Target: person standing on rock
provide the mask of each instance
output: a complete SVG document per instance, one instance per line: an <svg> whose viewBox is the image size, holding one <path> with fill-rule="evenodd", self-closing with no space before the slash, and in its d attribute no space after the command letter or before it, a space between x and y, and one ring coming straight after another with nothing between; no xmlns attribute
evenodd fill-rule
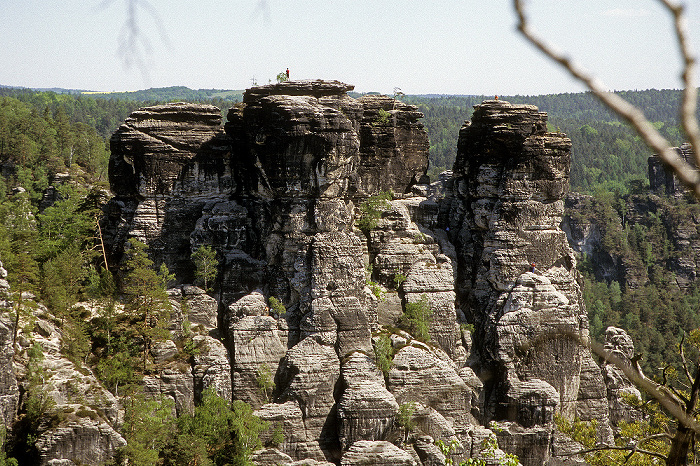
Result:
<svg viewBox="0 0 700 466"><path fill-rule="evenodd" d="M289 73L289 69L287 66L286 71L286 75L287 79L289 79L290 71Z"/></svg>
<svg viewBox="0 0 700 466"><path fill-rule="evenodd" d="M535 272L535 266L536 266L534 262L532 264L531 262L530 268L530 272L533 273Z"/></svg>

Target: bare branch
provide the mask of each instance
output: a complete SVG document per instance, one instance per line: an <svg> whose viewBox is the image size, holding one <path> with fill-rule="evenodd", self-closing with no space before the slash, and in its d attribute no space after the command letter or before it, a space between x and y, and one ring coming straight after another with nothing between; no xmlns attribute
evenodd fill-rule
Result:
<svg viewBox="0 0 700 466"><path fill-rule="evenodd" d="M648 394L653 397L673 416L685 425L696 432L700 433L700 424L685 412L685 403L677 397L667 388L641 376L628 364L627 364L618 357L608 351L601 345L595 342L591 342L590 347L593 352L615 366L622 370L629 380Z"/></svg>
<svg viewBox="0 0 700 466"><path fill-rule="evenodd" d="M680 111L681 123L690 143L693 148L699 148L694 154L696 166L700 167L700 131L696 117L697 101L698 96L697 87L695 83L695 67L696 61L690 47L687 32L687 22L685 18L683 5L668 0L659 0L669 11L674 16L674 25L679 46L684 64L682 75L684 85L683 98Z"/></svg>
<svg viewBox="0 0 700 466"><path fill-rule="evenodd" d="M665 139L646 118L641 110L608 90L597 78L586 71L564 54L559 52L551 45L541 38L530 28L523 4L524 0L513 0L513 4L519 20L518 29L524 37L544 54L564 67L571 75L589 88L604 104L634 127L642 138L659 156L665 164L669 166L683 184L700 198L700 174L694 167L683 160ZM684 75L685 89L681 114L682 124L691 145L696 153L696 160L700 160L699 148L700 132L695 114L695 110L697 90L693 84L694 60L690 53L686 33L685 21L682 8L669 0L658 0L673 13L676 20L676 30L684 63Z"/></svg>
<svg viewBox="0 0 700 466"><path fill-rule="evenodd" d="M679 351L685 375L691 385L693 384L693 379L688 368L687 361L685 355L684 349L685 333L684 333L681 341L679 344Z"/></svg>
<svg viewBox="0 0 700 466"><path fill-rule="evenodd" d="M605 349L603 345L591 340L589 336L568 330L555 330L548 332L543 332L528 344L521 347L522 351L529 351L531 347L535 346L551 338L564 337L570 338L582 346L587 348L604 360L620 369L634 385L643 390L652 397L675 418L684 425L700 434L700 423L687 413L691 412L686 410L686 403L680 399L668 388L647 378L639 371L637 366L631 364ZM700 396L700 366L695 380L698 384L697 395Z"/></svg>
<svg viewBox="0 0 700 466"><path fill-rule="evenodd" d="M687 404L689 403L689 399L675 388L675 387L670 386L668 387L678 399L686 403Z"/></svg>
<svg viewBox="0 0 700 466"><path fill-rule="evenodd" d="M594 447L577 451L572 453L559 453L563 456L572 456L583 455L600 451L616 450L621 451L629 451L630 453L625 460L627 460L635 453L643 454L659 458L663 460L668 458L664 455L653 451L637 448L636 445L632 446L626 446L606 445L598 445Z"/></svg>
<svg viewBox="0 0 700 466"><path fill-rule="evenodd" d="M139 69L143 77L144 81L148 82L148 67L146 61L147 56L151 54L152 49L150 41L147 35L143 32L139 23L140 11L145 11L150 15L157 28L163 44L169 45L169 41L167 33L158 14L156 9L150 4L148 0L122 0L126 9L126 17L120 33L117 51L125 67L130 68L134 66ZM118 0L104 0L100 3L99 8L104 9Z"/></svg>

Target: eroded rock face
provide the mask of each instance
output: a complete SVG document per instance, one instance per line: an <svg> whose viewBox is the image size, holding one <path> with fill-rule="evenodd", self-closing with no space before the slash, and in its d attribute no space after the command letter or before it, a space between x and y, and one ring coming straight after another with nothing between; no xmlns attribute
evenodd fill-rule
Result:
<svg viewBox="0 0 700 466"><path fill-rule="evenodd" d="M2 312L0 319L0 417L3 426L11 426L14 421L17 414L17 410L20 396L13 359L15 353L13 345L13 336L15 325L9 314L5 312L11 308L12 302L8 300L6 294L9 290L9 285L5 286L7 273L0 262L0 312Z"/></svg>
<svg viewBox="0 0 700 466"><path fill-rule="evenodd" d="M110 187L115 196L106 207L102 225L109 261L119 263L125 242L131 236L149 244L149 252L158 264L163 262L185 282L192 282L192 268L190 260L190 236L206 199L224 196L232 190L232 179L228 161L229 144L221 128L221 114L218 108L208 105L177 103L144 108L133 113L110 139L111 155L109 165Z"/></svg>
<svg viewBox="0 0 700 466"><path fill-rule="evenodd" d="M417 463L410 454L403 450L388 442L382 441L370 441L362 440L354 443L344 456L341 462L341 466L348 466L368 464L377 465L394 465L417 466Z"/></svg>
<svg viewBox="0 0 700 466"><path fill-rule="evenodd" d="M80 464L111 461L117 449L127 444L117 430L124 420L119 400L103 386L91 371L84 366L78 366L62 354L62 333L46 308L42 304L31 303L31 312L26 308L20 319L20 326L24 329L18 336L16 345L15 368L23 395L19 400L20 409L26 409L27 389L32 382L28 378L29 348L40 349L41 356L32 363L40 366L43 372L41 394L51 401L54 410L63 414L59 423L41 431L35 445L37 458L31 459L41 465L56 464ZM28 332L30 319L34 322L33 330Z"/></svg>
<svg viewBox="0 0 700 466"><path fill-rule="evenodd" d="M386 440L392 432L394 422L399 406L393 394L386 389L384 376L377 366L373 358L357 350L343 360L341 368L342 381L345 387L338 405L339 437L342 449L346 450L355 442L359 440Z"/></svg>
<svg viewBox="0 0 700 466"><path fill-rule="evenodd" d="M664 194L675 197L681 197L685 194L687 190L673 173L672 171L666 168L658 155L652 155L648 160L648 176L650 184L650 190L659 194ZM681 159L693 166L695 166L694 156L695 156L692 146L685 142L682 146L673 148Z"/></svg>
<svg viewBox="0 0 700 466"><path fill-rule="evenodd" d="M103 422L85 419L78 421L74 421L50 431L40 437L36 443L36 447L40 452L40 465L47 465L64 464L68 465L81 464L96 464L108 462L113 458L117 450L127 444L124 440L111 426ZM61 464L60 459L64 460Z"/></svg>
<svg viewBox="0 0 700 466"><path fill-rule="evenodd" d="M461 129L455 170L432 185L424 184L428 142L415 108L384 96L348 97L352 86L330 81L294 81L249 89L241 104L230 110L224 132L211 106L161 106L135 113L112 139L115 198L106 209L106 239L116 264L124 240L132 235L146 241L157 265L164 261L185 283L193 276L189 254L203 244L214 248L221 263L213 297L193 287L181 286L178 298L188 300L189 322L198 329L192 343L201 350L178 374L173 342L155 348L154 360L166 367L146 381L154 394L172 396L179 412L188 411L208 386L220 395L252 403L257 415L283 431L284 441L255 455L256 464L323 464L440 464L446 460L433 441L455 444L451 460L484 456L482 445L494 432L481 426L492 419L507 422L499 435L505 449L522 455L524 465L542 465L552 459L553 415L594 419L608 427L608 404L600 370L583 346L589 333L576 276L574 255L560 226L570 163L570 141L562 134L546 133L546 116L534 107L489 100L476 108L472 122ZM428 344L395 327L407 305L423 302L432 310ZM394 198L381 207L376 227L361 232L356 224L363 200L382 191L394 191ZM408 435L416 447L399 448L392 444L405 434L396 419L401 407L413 407L416 430ZM374 360L381 334L391 342L384 374ZM170 330L179 333L186 316L180 315ZM271 296L284 306L271 306ZM273 428L262 437L272 440Z"/></svg>
<svg viewBox="0 0 700 466"><path fill-rule="evenodd" d="M373 354L371 334L378 329L377 300L366 286L366 267L369 255L366 237L354 227L356 205L368 196L383 190L405 193L422 178L427 168L428 140L415 107L379 95L356 100L347 95L352 86L332 81L294 81L248 89L241 104L231 109L223 132L214 107L178 104L154 107L134 113L112 138L111 182L117 186L104 223L112 261L117 263L124 240L133 235L149 244L149 253L158 266L162 261L185 283L193 277L189 254L203 244L216 248L221 263L217 285L219 316L190 311L190 322L224 337L232 372L230 389L220 375L207 375L205 366L226 367L219 348L203 335L196 336L196 344L214 347L212 357L201 354L195 358L191 375L162 371L146 383L154 392L175 398L178 411L188 409L187 400L197 400L198 385L214 385L218 391L247 401L269 413L289 413L288 404L294 401L301 412L305 433L279 450L293 458L340 459L340 435L351 443L356 439L378 440L391 430L398 404L380 380L337 384L341 359L354 354ZM449 274L431 278L446 293L439 299L445 337L445 347L459 346L450 284L452 266L446 258L435 259L442 252L433 239L427 262L445 264ZM434 202L431 209L404 205L402 215L411 222L409 212L427 213L435 224L437 207ZM207 308L205 295L181 287L197 310ZM258 382L264 372L276 382L275 389L262 394ZM282 313L268 309L268 297L276 297L286 308ZM166 361L170 354L167 345L157 348L158 358ZM415 261L405 257L403 269L408 274ZM341 401L342 428L338 426L337 401ZM365 405L362 399L371 392L375 402ZM413 293L429 291L423 283Z"/></svg>
<svg viewBox="0 0 700 466"><path fill-rule="evenodd" d="M359 99L364 111L360 127L361 148L360 153L360 167L358 171L358 191L366 195L384 191L405 192L411 186L418 183L428 167L427 160L429 141L419 120L423 115L413 106L402 103L386 96L365 96ZM396 187L404 187L400 191Z"/></svg>
<svg viewBox="0 0 700 466"><path fill-rule="evenodd" d="M615 427L621 422L632 422L640 419L641 413L633 408L624 400L624 396L631 396L641 399L641 394L623 373L622 369L610 363L605 363L603 367L603 373L608 392L608 397L610 405L610 419ZM607 327L605 337L605 350L617 357L628 367L632 367L635 354L633 341L623 329L612 327Z"/></svg>
<svg viewBox="0 0 700 466"><path fill-rule="evenodd" d="M485 381L486 418L513 421L524 427L551 426L554 414L558 412L571 419L576 415L580 391L584 390L590 403L591 390L582 387L581 368L590 367L590 353L581 345L588 337L588 321L576 280L575 257L560 226L563 213L563 198L568 188L571 142L565 135L546 132L546 116L533 106L515 105L502 101L487 101L476 107L472 120L461 129L455 166L454 195L449 219L450 235L455 241L458 260L457 291L461 309L476 325L474 349L479 354L477 372ZM529 454L534 458L547 458L548 442L540 443L540 452ZM534 459L528 464L541 464Z"/></svg>
<svg viewBox="0 0 700 466"><path fill-rule="evenodd" d="M288 351L282 364L280 380L286 388L280 396L280 401L296 401L301 409L305 429L308 441L303 456L321 460L325 458L336 459L340 457L336 425L336 406L334 394L340 374L340 362L333 347L323 344L313 337L305 339Z"/></svg>

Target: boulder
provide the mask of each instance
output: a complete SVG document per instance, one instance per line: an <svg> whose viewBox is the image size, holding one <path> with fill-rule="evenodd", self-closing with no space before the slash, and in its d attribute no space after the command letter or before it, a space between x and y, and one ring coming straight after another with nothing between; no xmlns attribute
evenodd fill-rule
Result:
<svg viewBox="0 0 700 466"><path fill-rule="evenodd" d="M243 317L231 323L228 330L228 341L230 346L232 377L232 387L234 399L240 399L257 406L269 401L270 393L265 393L259 383L262 376L273 382L280 361L285 354L285 349L280 339L277 322L273 317L256 315Z"/></svg>
<svg viewBox="0 0 700 466"><path fill-rule="evenodd" d="M350 384L344 391L338 404L337 411L339 423L339 436L342 450L346 450L358 440L385 440L393 425L395 416L400 408L394 397L383 385L373 381L363 381Z"/></svg>
<svg viewBox="0 0 700 466"><path fill-rule="evenodd" d="M417 466L417 463L410 454L390 443L385 441L375 441L361 440L356 442L344 453L340 463L343 466L366 465L366 464L392 466L404 465L407 466Z"/></svg>
<svg viewBox="0 0 700 466"><path fill-rule="evenodd" d="M337 433L336 406L334 395L340 374L340 362L333 347L320 343L316 337L308 337L289 350L280 365L279 382L284 391L279 396L280 402L296 401L301 409L306 435L311 441L307 446L308 450L305 457L321 460L339 458L340 447Z"/></svg>
<svg viewBox="0 0 700 466"><path fill-rule="evenodd" d="M109 425L102 421L82 418L46 432L39 437L36 442L36 447L39 452L39 465L46 465L58 464L63 461L67 464L101 464L111 461L118 449L126 446L126 441Z"/></svg>
<svg viewBox="0 0 700 466"><path fill-rule="evenodd" d="M193 357L192 371L195 401L201 401L203 392L208 389L212 389L217 395L224 399L228 400L232 399L231 370L230 362L228 353L223 343L217 339L207 336L197 335L193 337L193 347L197 349Z"/></svg>
<svg viewBox="0 0 700 466"><path fill-rule="evenodd" d="M642 418L642 413L628 404L625 400L626 395L642 399L641 393L627 378L621 368L611 363L605 362L603 366L603 375L607 389L607 394L609 403L610 419L615 428L621 422L633 422ZM605 350L618 357L622 363L633 368L634 344L631 338L623 329L612 327L607 327L605 337Z"/></svg>
<svg viewBox="0 0 700 466"><path fill-rule="evenodd" d="M394 357L392 366L388 376L387 388L395 396L397 403L417 402L433 408L443 416L461 425L467 425L473 423L468 405L473 396L470 389L458 374L454 365L446 354L432 351L426 346L420 346L408 345L399 350Z"/></svg>

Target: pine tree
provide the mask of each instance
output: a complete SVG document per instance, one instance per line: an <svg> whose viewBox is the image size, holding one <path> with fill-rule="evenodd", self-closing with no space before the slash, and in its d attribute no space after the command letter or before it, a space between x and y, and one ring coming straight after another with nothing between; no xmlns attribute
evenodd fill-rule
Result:
<svg viewBox="0 0 700 466"><path fill-rule="evenodd" d="M170 315L171 306L166 292L165 283L167 279L157 273L153 268L153 261L149 259L146 249L147 245L133 238L129 240L129 248L126 252L127 258L125 262L126 270L123 283L123 290L127 299L127 311L131 313L132 321L136 322L136 328L138 335L143 341L143 366L145 371L148 355L154 342L166 340L169 336L166 325Z"/></svg>

